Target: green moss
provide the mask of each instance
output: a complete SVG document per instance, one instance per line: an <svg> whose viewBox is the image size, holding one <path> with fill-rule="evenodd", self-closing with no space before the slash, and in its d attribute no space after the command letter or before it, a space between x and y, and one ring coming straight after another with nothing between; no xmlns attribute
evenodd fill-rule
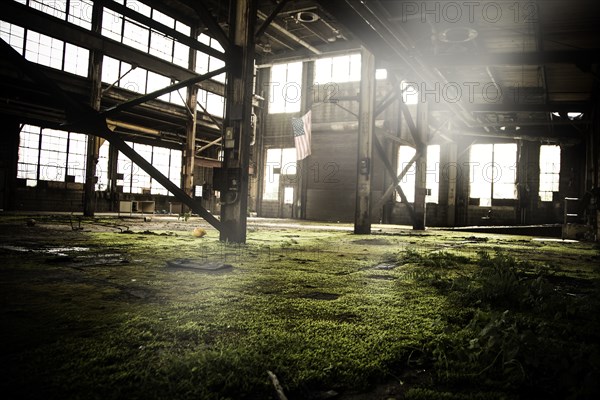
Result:
<svg viewBox="0 0 600 400"><path fill-rule="evenodd" d="M367 390L378 383L402 380L408 388L406 398L511 398L518 386L503 387L499 382L482 383L472 376L492 362L496 346L483 349L472 370L461 370L469 361L469 341L481 333L500 313L485 296L474 297L482 287L480 251L509 250L518 245L518 251L536 253L530 268L520 268L517 281L528 284L538 278L532 271L552 259L556 274L582 279L589 286L598 272L594 265L597 249L590 245L533 244L525 239L499 236L477 241L455 233L433 232L420 236L408 231L390 235L359 236L342 231L305 230L277 227L251 229L246 245L222 244L212 228L201 240L190 235L198 220L168 221L156 226L137 220L105 219L75 231L62 220L48 216L32 230L24 222L27 217L0 219L2 241L11 247L0 248L3 264L0 270L1 312L6 329L1 340L3 389L16 389L25 397L64 398L96 398L265 399L273 396L266 370L274 371L291 398L309 399L320 390ZM514 311L514 334L517 339L525 332L544 325L543 337L576 337L580 346L576 353L597 351L590 340L596 321L589 321L578 335L567 323L568 318L582 319L584 314L595 310L592 287L587 286L576 292L573 301L564 304L562 295L553 299L562 312L558 318L547 310L534 317L526 306ZM166 268L166 262L179 257L233 264L232 271L216 273ZM425 368L432 379L410 378ZM115 225L128 225L129 233L122 233ZM560 290L573 290L559 281ZM467 303L475 297L479 304Z"/></svg>

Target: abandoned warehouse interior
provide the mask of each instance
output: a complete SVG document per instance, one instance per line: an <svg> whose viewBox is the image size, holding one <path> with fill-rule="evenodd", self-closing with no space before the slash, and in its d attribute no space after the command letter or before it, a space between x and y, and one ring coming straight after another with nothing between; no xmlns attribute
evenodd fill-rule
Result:
<svg viewBox="0 0 600 400"><path fill-rule="evenodd" d="M0 23L0 113L3 123L0 151L0 255L5 260L3 316L16 327L6 334L4 356L22 371L30 362L48 368L61 349L68 349L56 373L36 371L45 386L31 385L31 377L7 370L2 388L15 384L26 398L77 398L93 392L103 398L282 398L284 390L294 398L594 398L600 373L597 339L600 148L600 32L595 1L538 1L228 0L12 0L4 2ZM118 337L137 349L161 348L168 356L135 356L113 343L101 344L87 356L82 343L90 326L106 326L102 338ZM407 300L415 310L416 325L406 329L408 317L386 303L387 298L396 306ZM537 364L557 361L514 349L528 347L568 361L552 369ZM107 372L111 357L118 361L123 381ZM45 310L36 310L35 293L49 296ZM569 356L558 350L574 335L576 346ZM167 325L157 310L165 311L184 323ZM90 312L89 320L60 313L67 301L73 315ZM276 323L254 309L268 303ZM31 328L48 329L50 340L26 332ZM157 361L149 375L142 376L139 365ZM78 332L59 345L64 326ZM85 364L80 375L71 375L77 360ZM165 350L171 335L183 344ZM194 259L210 271L187 268ZM286 323L301 334L285 337ZM194 312L209 308L201 324ZM555 336L557 341L544 349L543 339ZM93 287L94 306L83 300ZM82 384L87 369L98 374ZM135 387L146 382L146 389L135 396ZM239 315L225 322L232 306ZM297 363L271 355L279 351ZM344 354L350 341L356 354ZM576 335L570 322L583 327ZM179 295L169 284L183 287ZM101 311L115 306L108 317Z"/></svg>

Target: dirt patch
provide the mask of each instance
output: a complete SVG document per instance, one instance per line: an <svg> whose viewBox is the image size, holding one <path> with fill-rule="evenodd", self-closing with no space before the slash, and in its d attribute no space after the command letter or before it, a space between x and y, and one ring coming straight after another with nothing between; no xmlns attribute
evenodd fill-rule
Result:
<svg viewBox="0 0 600 400"><path fill-rule="evenodd" d="M182 269L186 269L205 272L220 272L233 269L233 266L230 264L200 260L186 259L176 259L174 260L167 261L166 266L170 268Z"/></svg>
<svg viewBox="0 0 600 400"><path fill-rule="evenodd" d="M311 292L309 293L303 294L297 297L312 299L317 300L322 300L327 301L339 299L340 295L334 293L318 292Z"/></svg>
<svg viewBox="0 0 600 400"><path fill-rule="evenodd" d="M352 243L356 244L365 245L389 245L391 244L388 240L379 238L374 238L376 239L360 239L352 241Z"/></svg>

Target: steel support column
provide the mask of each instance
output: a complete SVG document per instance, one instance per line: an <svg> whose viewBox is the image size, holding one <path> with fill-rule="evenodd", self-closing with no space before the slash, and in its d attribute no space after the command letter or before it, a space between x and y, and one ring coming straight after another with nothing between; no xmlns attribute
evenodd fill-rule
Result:
<svg viewBox="0 0 600 400"><path fill-rule="evenodd" d="M300 203L299 212L299 219L307 219L307 207L309 176L309 162L310 156L300 161L297 169L298 179L298 198ZM311 110L315 94L313 85L314 73L314 67L315 65L313 61L308 61L303 63L303 75L302 80L303 84L302 103L302 115Z"/></svg>
<svg viewBox="0 0 600 400"><path fill-rule="evenodd" d="M86 163L84 190L83 212L85 216L93 217L95 212L96 206L95 188L96 182L96 168L99 158L99 151L102 141L100 138L94 135L87 135ZM92 83L90 98L90 105L94 110L99 111L101 106L102 90L102 64L103 54L97 50L92 50L90 60L89 73ZM92 14L92 31L99 34L102 28L102 17L103 13L101 4L94 2Z"/></svg>
<svg viewBox="0 0 600 400"><path fill-rule="evenodd" d="M418 140L416 140L416 151L417 157L415 167L415 185L414 208L415 218L413 222L413 229L418 230L425 230L426 200L427 189L426 187L427 165L427 150L428 126L427 103L420 101L417 107L417 130Z"/></svg>
<svg viewBox="0 0 600 400"><path fill-rule="evenodd" d="M361 54L361 72L360 93L359 116L357 167L357 180L355 213L354 234L371 234L371 188L372 166L372 145L374 126L375 88L375 59L373 53L363 47Z"/></svg>
<svg viewBox="0 0 600 400"><path fill-rule="evenodd" d="M225 190L221 191L221 219L222 227L219 240L240 243L246 242L247 211L249 187L249 160L250 144L252 137L252 128L251 123L254 71L255 26L257 9L256 0L241 0L233 3L235 7L231 12L230 30L229 34L232 45L232 57L228 60L230 67L228 71L226 114L224 126L224 157L223 166L225 170Z"/></svg>
<svg viewBox="0 0 600 400"><path fill-rule="evenodd" d="M196 85L189 85L187 89L186 103L188 111L186 126L186 139L183 164L183 180L182 188L188 195L193 197L194 189L194 175L196 148L197 96L198 91ZM191 71L195 70L196 66L196 51L190 48L188 66ZM194 36L198 36L199 30L194 28Z"/></svg>

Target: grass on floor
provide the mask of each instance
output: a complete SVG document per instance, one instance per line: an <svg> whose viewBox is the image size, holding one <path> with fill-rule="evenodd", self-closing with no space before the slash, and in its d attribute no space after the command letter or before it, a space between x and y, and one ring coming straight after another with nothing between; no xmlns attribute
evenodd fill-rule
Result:
<svg viewBox="0 0 600 400"><path fill-rule="evenodd" d="M266 371L274 371L290 399L322 398L331 389L343 395L361 391L367 393L380 384L392 384L389 397L418 399L537 398L531 394L584 398L595 391L600 369L598 338L598 250L593 244L536 242L527 237L408 231L362 236L341 231L301 230L282 227L251 227L246 245L222 244L214 230L200 240L190 235L196 221L156 225L151 230L136 221L107 220L75 230L63 220L47 218L28 228L25 217L0 220L0 281L2 329L1 391L17 393L15 398L106 399L276 399ZM230 264L234 268L213 273L166 267L167 261L184 258Z"/></svg>

